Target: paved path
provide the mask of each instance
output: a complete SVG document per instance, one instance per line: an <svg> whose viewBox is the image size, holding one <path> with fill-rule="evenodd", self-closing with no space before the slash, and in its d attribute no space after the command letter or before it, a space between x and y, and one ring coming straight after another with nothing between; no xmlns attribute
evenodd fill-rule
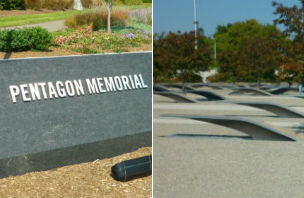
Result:
<svg viewBox="0 0 304 198"><path fill-rule="evenodd" d="M13 27L1 28L2 29L12 29L28 27L37 27L39 26L46 29L50 32L54 32L56 31L65 29L67 27L64 25L64 21L66 20L59 20L57 21L53 21L41 23L28 25L17 26Z"/></svg>

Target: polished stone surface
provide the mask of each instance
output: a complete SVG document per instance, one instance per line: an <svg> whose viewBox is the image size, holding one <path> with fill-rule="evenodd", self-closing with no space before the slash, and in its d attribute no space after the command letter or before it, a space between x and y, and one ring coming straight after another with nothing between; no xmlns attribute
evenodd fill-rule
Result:
<svg viewBox="0 0 304 198"><path fill-rule="evenodd" d="M71 56L67 57L35 58L0 60L0 89L1 93L0 98L0 159L5 159L14 158L76 146L105 141L130 135L141 134L152 130L152 92L151 80L152 74L151 68L152 62L152 54L149 52L145 53L135 53L100 55ZM127 90L98 94L94 94L90 95L86 89L86 95L26 102L23 102L20 95L16 103L13 104L9 90L9 85L16 85L43 82L51 82L71 80L82 80L83 83L88 78L94 78L127 75L132 75L135 74L141 74L144 82L149 88ZM115 144L109 146L109 150L114 149L118 146L124 147L123 143L119 145ZM132 141L133 147L143 143ZM0 163L0 169L3 170L3 163ZM101 157L103 151L99 149ZM151 146L151 139L149 141Z"/></svg>

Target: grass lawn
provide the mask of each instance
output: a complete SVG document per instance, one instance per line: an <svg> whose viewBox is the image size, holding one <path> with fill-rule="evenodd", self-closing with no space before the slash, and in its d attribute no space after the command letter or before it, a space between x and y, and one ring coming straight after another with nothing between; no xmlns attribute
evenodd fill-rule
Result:
<svg viewBox="0 0 304 198"><path fill-rule="evenodd" d="M89 11L87 10L82 11L72 10L67 10L69 11L52 12L54 13L39 14L21 15L17 16L3 17L0 18L0 27L9 27L23 25L27 25L31 24L40 23L51 21L60 20L68 18L68 17L79 13ZM123 7L132 10L132 9L145 8L152 7L152 3L146 3L141 5L125 6L125 5L121 7Z"/></svg>
<svg viewBox="0 0 304 198"><path fill-rule="evenodd" d="M74 10L70 10L68 11L63 11L50 13L42 14L38 14L24 15L16 16L4 17L0 18L0 27L8 27L15 26L32 24L58 20L64 19L70 16L82 12L80 11Z"/></svg>

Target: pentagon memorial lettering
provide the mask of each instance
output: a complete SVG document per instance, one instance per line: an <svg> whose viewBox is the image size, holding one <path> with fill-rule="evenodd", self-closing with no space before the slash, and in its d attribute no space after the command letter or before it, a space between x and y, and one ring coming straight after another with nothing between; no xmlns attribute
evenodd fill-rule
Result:
<svg viewBox="0 0 304 198"><path fill-rule="evenodd" d="M110 77L96 78L87 78L83 83L83 80L71 80L51 82L47 82L33 83L17 85L10 85L9 87L11 98L13 103L16 103L18 97L24 102L29 102L39 100L44 100L56 98L61 98L77 96L83 96L86 94L100 94L109 92L124 91L138 89L143 89L148 88L143 79L142 74L134 74L132 75L126 75Z"/></svg>
<svg viewBox="0 0 304 198"><path fill-rule="evenodd" d="M139 147L152 146L152 52L143 52L141 53L133 53L96 55L16 59L0 60L0 149L0 178L12 175L23 174L27 172L45 170L62 166L106 158L133 151Z"/></svg>

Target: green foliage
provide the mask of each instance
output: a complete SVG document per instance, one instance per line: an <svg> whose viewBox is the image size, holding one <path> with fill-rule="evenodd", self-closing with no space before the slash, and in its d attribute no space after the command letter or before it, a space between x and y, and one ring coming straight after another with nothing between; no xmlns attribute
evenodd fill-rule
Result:
<svg viewBox="0 0 304 198"><path fill-rule="evenodd" d="M141 0L124 0L124 3L127 5L139 5L143 3L143 1Z"/></svg>
<svg viewBox="0 0 304 198"><path fill-rule="evenodd" d="M143 3L152 3L152 0L142 0Z"/></svg>
<svg viewBox="0 0 304 198"><path fill-rule="evenodd" d="M23 0L1 0L0 3L0 10L24 10L25 8L25 1Z"/></svg>
<svg viewBox="0 0 304 198"><path fill-rule="evenodd" d="M282 35L280 31L273 25L263 25L259 23L256 20L252 19L244 22L238 22L233 24L229 24L226 26L218 26L216 32L214 36L217 42L217 48L219 52L223 50L232 49L236 49L245 41L251 38L256 36L266 38L268 38L272 40L278 40L282 39Z"/></svg>
<svg viewBox="0 0 304 198"><path fill-rule="evenodd" d="M32 49L43 50L48 48L51 44L52 37L50 33L46 30L42 28L38 27L33 27L35 28L31 28L12 30L4 30L0 31L0 51L10 52L15 51L23 51Z"/></svg>
<svg viewBox="0 0 304 198"><path fill-rule="evenodd" d="M218 26L217 31L214 36L216 40L218 54L217 59L217 63L219 66L219 74L213 78L213 80L218 79L225 81L232 81L230 82L240 81L259 82L263 80L270 81L275 81L276 79L274 72L281 60L283 54L282 47L288 40L274 25L263 25L254 20L250 20L243 22L238 22L233 24L229 24L225 26Z"/></svg>
<svg viewBox="0 0 304 198"><path fill-rule="evenodd" d="M154 79L157 83L161 79L179 79L184 82L190 80L189 76L193 76L195 72L199 71L203 71L207 69L212 60L212 49L210 45L209 39L205 37L201 30L198 38L198 50L195 50L194 45L194 32L184 33L170 33L166 35L154 35Z"/></svg>

